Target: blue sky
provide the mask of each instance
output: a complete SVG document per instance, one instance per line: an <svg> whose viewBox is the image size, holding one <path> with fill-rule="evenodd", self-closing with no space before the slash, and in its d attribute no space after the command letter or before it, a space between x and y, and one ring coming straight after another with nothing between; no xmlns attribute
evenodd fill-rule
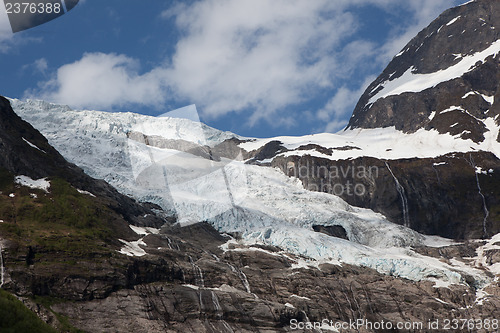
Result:
<svg viewBox="0 0 500 333"><path fill-rule="evenodd" d="M10 32L4 6L0 4L0 94L14 98L35 98L68 105L76 109L91 109L109 111L128 111L156 115L190 104L196 104L202 121L219 129L232 131L243 136L264 137L283 135L302 135L327 131L336 132L345 126L357 101L364 89L411 38L446 9L467 2L463 0L212 0L186 1L127 0L84 0L68 13L50 22L16 34Z"/></svg>

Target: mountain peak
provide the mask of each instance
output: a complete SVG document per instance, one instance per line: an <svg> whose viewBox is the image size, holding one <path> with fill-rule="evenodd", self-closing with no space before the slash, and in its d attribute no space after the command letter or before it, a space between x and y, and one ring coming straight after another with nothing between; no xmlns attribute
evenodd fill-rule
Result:
<svg viewBox="0 0 500 333"><path fill-rule="evenodd" d="M479 0L447 10L409 42L392 60L382 73L366 90L360 99L349 122L348 128L373 128L394 126L399 130L406 132L414 132L420 128L436 129L441 133L448 133L478 142L484 141L484 133L489 130L483 121L487 118L493 118L500 113L499 77L500 27L500 1Z"/></svg>

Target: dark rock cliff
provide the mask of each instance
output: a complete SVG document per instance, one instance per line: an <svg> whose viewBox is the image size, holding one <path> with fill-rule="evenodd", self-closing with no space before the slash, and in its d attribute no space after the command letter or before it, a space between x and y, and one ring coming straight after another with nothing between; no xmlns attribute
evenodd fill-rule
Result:
<svg viewBox="0 0 500 333"><path fill-rule="evenodd" d="M280 156L273 159L271 166L279 168L286 174L301 179L306 189L334 194L338 195L351 205L368 208L383 214L390 220L399 224L406 225L419 232L430 235L437 235L454 239L467 239L489 237L500 232L500 160L490 153L482 152L473 153L455 153L435 158L419 159L406 159L387 161L369 157L334 161L322 158L307 156ZM396 180L402 187L399 193Z"/></svg>

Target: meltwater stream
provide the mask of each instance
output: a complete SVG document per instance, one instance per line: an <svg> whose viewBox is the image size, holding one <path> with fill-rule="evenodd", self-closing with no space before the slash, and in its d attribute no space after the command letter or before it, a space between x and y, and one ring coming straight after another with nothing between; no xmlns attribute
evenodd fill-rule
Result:
<svg viewBox="0 0 500 333"><path fill-rule="evenodd" d="M3 253L2 254L3 249L1 243L0 244L0 288L2 288L4 283L4 270Z"/></svg>
<svg viewBox="0 0 500 333"><path fill-rule="evenodd" d="M473 168L474 170L478 192L482 199L483 207L483 208L485 215L483 221L483 237L487 237L486 223L489 216L489 211L487 207L486 200L481 188L479 180L477 168L471 154L469 156L469 162Z"/></svg>
<svg viewBox="0 0 500 333"><path fill-rule="evenodd" d="M400 196L402 202L403 216L403 222L405 227L410 227L409 215L408 208L408 201L404 189L392 171L388 163L386 161L385 164L392 176L395 182L396 186L396 188Z"/></svg>

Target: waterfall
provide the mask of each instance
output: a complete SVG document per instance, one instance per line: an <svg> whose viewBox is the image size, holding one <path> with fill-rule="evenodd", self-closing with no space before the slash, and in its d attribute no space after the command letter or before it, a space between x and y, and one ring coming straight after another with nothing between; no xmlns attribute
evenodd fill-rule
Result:
<svg viewBox="0 0 500 333"><path fill-rule="evenodd" d="M393 178L395 182L397 191L398 191L400 197L402 202L403 216L403 220L404 226L409 227L410 227L409 213L408 210L408 201L404 189L398 180L395 176L387 162L385 162L385 164Z"/></svg>
<svg viewBox="0 0 500 333"><path fill-rule="evenodd" d="M250 285L244 272L239 269L238 270L238 274L245 288L248 293L251 293Z"/></svg>
<svg viewBox="0 0 500 333"><path fill-rule="evenodd" d="M485 215L483 221L483 237L487 237L486 223L489 216L489 211L487 207L486 200L481 188L478 175L477 169L471 154L469 156L470 159L470 163L474 169L474 172L479 195L481 196L483 204L483 208Z"/></svg>
<svg viewBox="0 0 500 333"><path fill-rule="evenodd" d="M441 182L438 171L437 170L435 167L434 163L432 166L432 167L436 174L437 180L438 180L438 184L441 185Z"/></svg>
<svg viewBox="0 0 500 333"><path fill-rule="evenodd" d="M191 264L193 268L193 271L195 275L195 282L198 287L205 287L204 284L204 282L203 273L201 269L198 265L197 266L190 255L189 258Z"/></svg>
<svg viewBox="0 0 500 333"><path fill-rule="evenodd" d="M238 268L236 268L232 265L231 264L226 262L227 265L231 268L232 272L236 273L240 279L242 283L245 288L246 292L251 293L256 298L258 298L258 296L252 293L250 287L250 285L246 276L245 273Z"/></svg>
<svg viewBox="0 0 500 333"><path fill-rule="evenodd" d="M202 289L200 288L204 288L204 284L203 273L200 267L197 265L195 263L191 256L189 256L189 259L191 264L193 268L193 272L195 276L195 283L199 288L198 292L200 308L200 314L204 312L204 306L202 296Z"/></svg>
<svg viewBox="0 0 500 333"><path fill-rule="evenodd" d="M234 333L234 331L226 321L223 320L221 321L224 326L229 333Z"/></svg>
<svg viewBox="0 0 500 333"><path fill-rule="evenodd" d="M212 300L216 314L216 316L218 319L222 318L223 314L222 308L221 307L217 296L213 290L211 292Z"/></svg>
<svg viewBox="0 0 500 333"><path fill-rule="evenodd" d="M211 292L212 300L214 307L217 320L221 323L226 330L227 332L234 333L233 329L230 326L224 319L223 321L223 311L219 301L216 293L212 290Z"/></svg>
<svg viewBox="0 0 500 333"><path fill-rule="evenodd" d="M171 243L172 245L172 242L170 238L165 236L168 242L169 249L173 249Z"/></svg>
<svg viewBox="0 0 500 333"><path fill-rule="evenodd" d="M0 244L0 288L2 288L4 283L4 266L2 250L3 250L1 243Z"/></svg>
<svg viewBox="0 0 500 333"><path fill-rule="evenodd" d="M211 252L204 250L202 250L216 260L218 262L220 262L220 258L218 256Z"/></svg>

